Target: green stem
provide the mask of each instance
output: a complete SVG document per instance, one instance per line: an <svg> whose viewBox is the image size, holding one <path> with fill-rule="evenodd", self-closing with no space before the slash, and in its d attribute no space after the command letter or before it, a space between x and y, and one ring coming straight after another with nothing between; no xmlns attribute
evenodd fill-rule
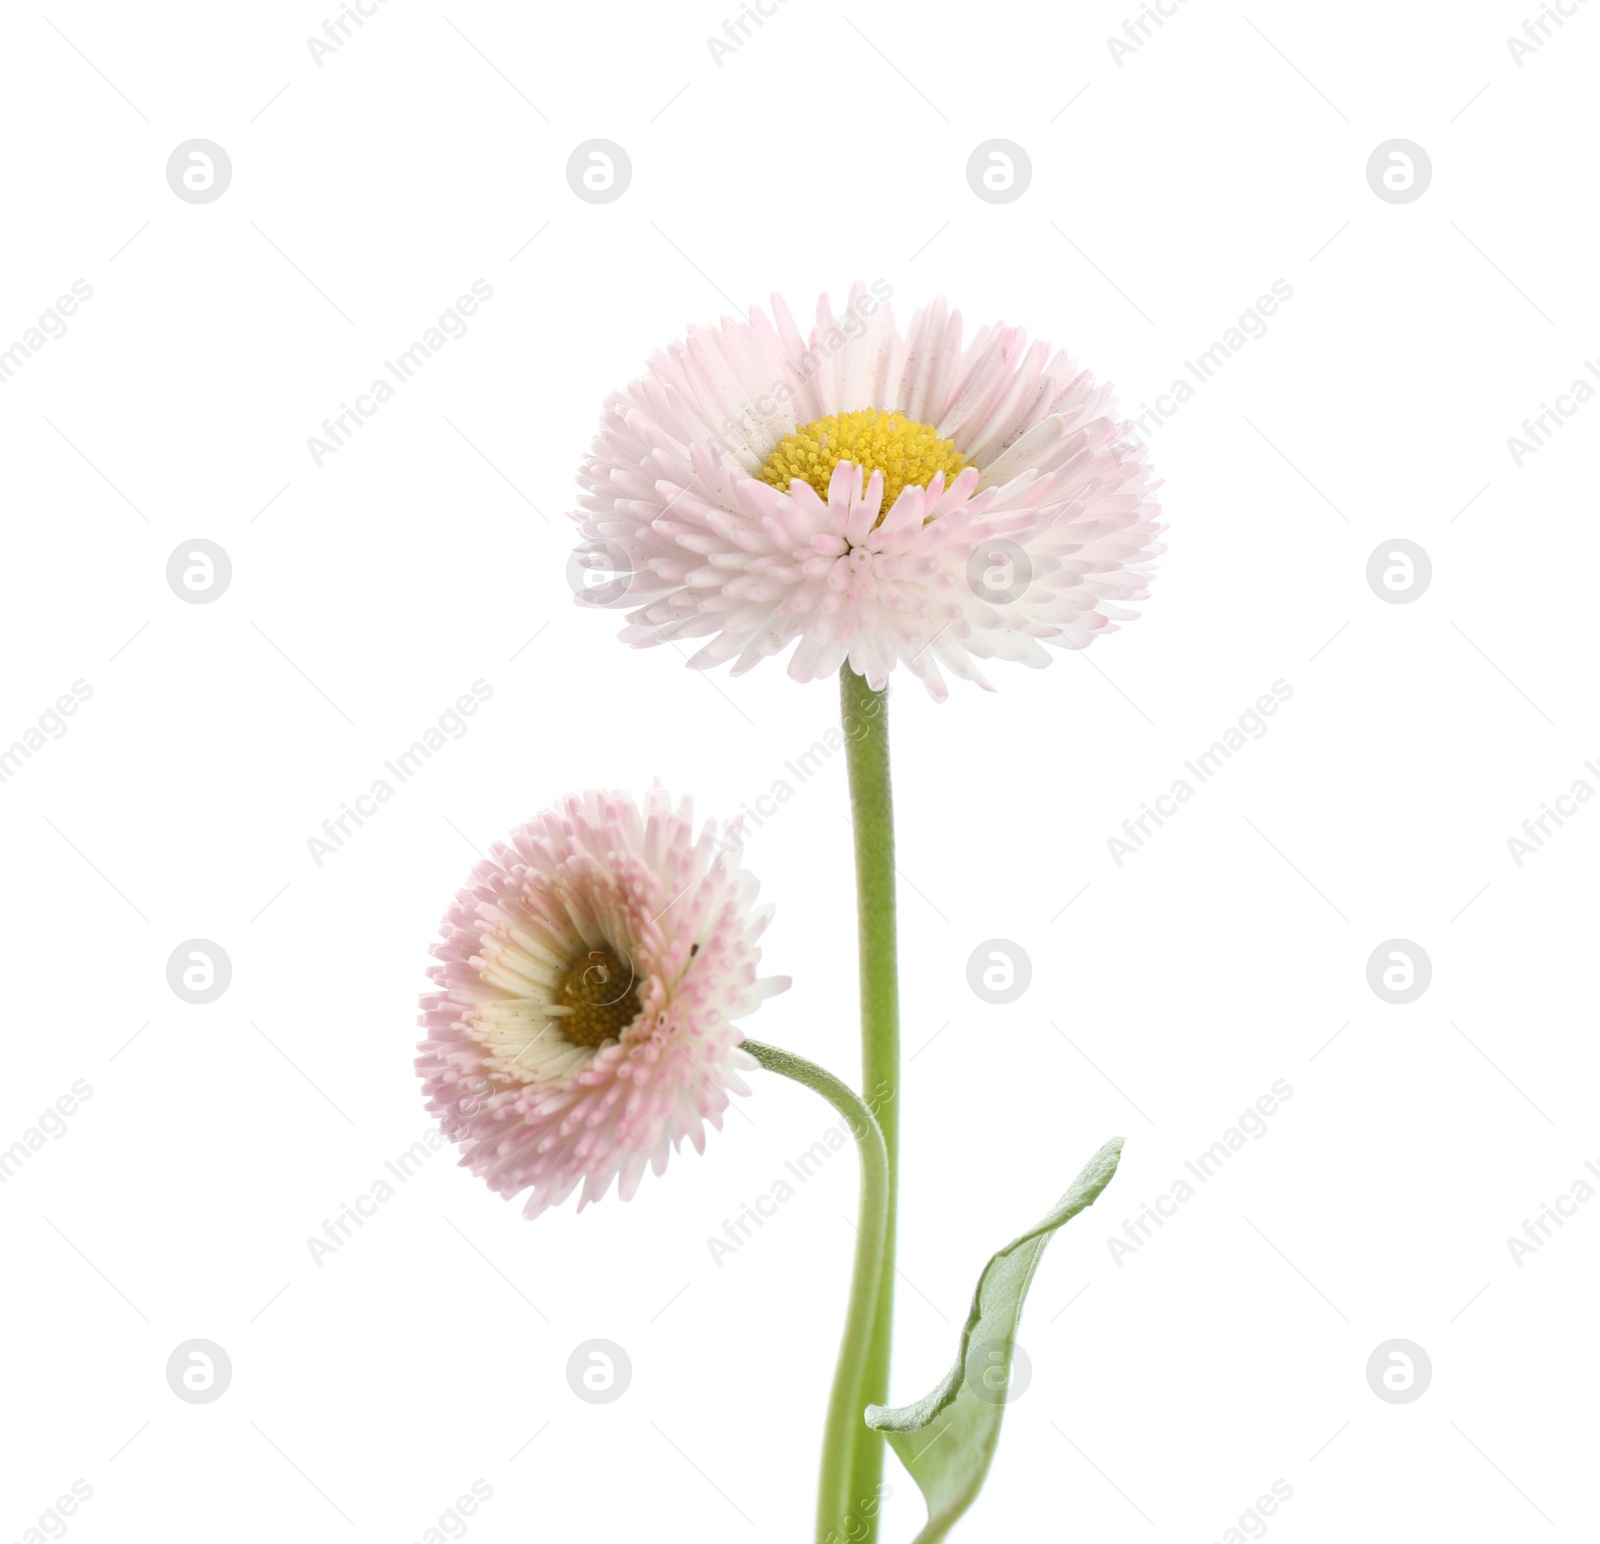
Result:
<svg viewBox="0 0 1600 1544"><path fill-rule="evenodd" d="M788 1077L821 1094L839 1111L858 1143L861 1165L858 1235L846 1318L827 1415L818 1498L817 1544L834 1544L847 1537L859 1539L866 1535L844 1531L853 1508L852 1463L859 1434L870 1434L862 1421L862 1410L873 1398L864 1391L867 1366L873 1351L873 1330L891 1194L889 1162L883 1135L870 1109L851 1088L820 1067L786 1051L746 1039L741 1047L767 1069Z"/></svg>
<svg viewBox="0 0 1600 1544"><path fill-rule="evenodd" d="M889 761L887 693L876 691L846 663L840 672L842 725L846 746L855 840L863 1087L883 1135L888 1164L888 1197L871 1337L854 1418L849 1503L860 1518L863 1503L873 1504L872 1516L861 1518L865 1531L848 1535L857 1544L872 1544L879 1532L876 1503L883 1471L885 1442L881 1434L866 1428L860 1414L867 1403L887 1404L894 1282L900 1078L893 813Z"/></svg>

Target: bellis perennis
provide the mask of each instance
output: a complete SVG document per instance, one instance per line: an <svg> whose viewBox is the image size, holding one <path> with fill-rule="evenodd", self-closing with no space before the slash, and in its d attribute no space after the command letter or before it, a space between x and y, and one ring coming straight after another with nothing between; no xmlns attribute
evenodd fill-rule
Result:
<svg viewBox="0 0 1600 1544"><path fill-rule="evenodd" d="M507 1198L530 1191L523 1213L532 1219L583 1185L580 1208L603 1197L615 1178L622 1200L632 1197L648 1165L659 1174L684 1138L703 1152L706 1123L719 1127L731 1093L749 1093L739 1074L757 1063L738 1047L744 1035L734 1022L790 983L787 978L757 976L759 938L772 910L755 904L757 885L708 825L696 838L689 800L674 806L659 787L640 806L627 794L591 792L569 798L495 845L444 917L420 1021L428 1031L417 1062L429 1106L463 1150L462 1162Z"/></svg>
<svg viewBox="0 0 1600 1544"><path fill-rule="evenodd" d="M980 1273L952 1364L920 1401L889 1405L901 1127L909 1086L901 1074L896 850L890 770L889 675L904 668L942 700L950 674L988 687L978 663L992 658L1039 666L1130 619L1146 591L1162 528L1143 448L1132 443L1106 389L1052 347L997 323L963 344L961 319L940 298L897 329L884 285L856 286L841 316L823 298L805 335L783 303L698 330L650 358L644 376L610 397L581 475L580 546L568 572L583 604L627 611L622 637L637 646L702 639L690 663L744 671L779 653L802 682L836 673L853 830L861 1044L861 1090L798 1053L746 1037L739 1022L788 979L759 976L759 940L769 916L733 849L656 787L641 805L620 792L573 795L497 844L445 915L423 1006L419 1069L429 1107L462 1150L462 1163L534 1218L581 1188L580 1209L612 1189L624 1200L687 1139L699 1150L753 1067L784 1077L824 1098L857 1143L860 1180L849 1290L824 1424L817 1492L815 1544L876 1544L886 1449L896 1453L928 1503L921 1544L944 1540L980 1492L998 1443L1025 1296L1044 1246L1112 1181L1123 1144L1108 1141L1040 1221L993 1254ZM790 1336L799 1324L779 1307L754 1332ZM806 1279L797 1298L809 1318L817 1284ZM930 1117L959 1125L959 1108Z"/></svg>
<svg viewBox="0 0 1600 1544"><path fill-rule="evenodd" d="M833 674L845 661L877 691L901 665L943 699L945 671L988 687L975 660L1047 664L1046 644L1075 649L1134 615L1127 603L1145 598L1161 525L1143 449L1126 444L1110 395L1063 353L1000 323L984 327L963 347L961 318L941 299L914 314L904 335L894 324L883 285L855 286L842 318L821 298L812 330L803 335L783 302L687 335L650 359L645 375L605 401L600 429L580 474L581 563L619 576L579 595L580 601L630 610L622 638L636 645L705 637L691 664L703 668L732 660L735 674L794 645L788 672L802 682Z"/></svg>

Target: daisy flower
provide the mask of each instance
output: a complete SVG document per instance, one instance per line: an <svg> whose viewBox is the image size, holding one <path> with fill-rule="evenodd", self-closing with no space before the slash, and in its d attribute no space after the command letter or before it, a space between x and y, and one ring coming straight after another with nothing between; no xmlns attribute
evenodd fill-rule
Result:
<svg viewBox="0 0 1600 1544"><path fill-rule="evenodd" d="M581 603L630 609L621 637L635 646L704 637L690 664L702 668L732 661L735 675L793 645L788 672L801 682L828 676L846 662L877 691L901 665L943 699L946 672L988 686L974 661L997 658L1041 667L1051 658L1043 644L1076 650L1135 615L1126 603L1144 599L1161 527L1143 447L1127 443L1109 392L1062 353L1008 325L987 325L963 348L961 318L940 299L916 313L904 335L894 324L882 285L854 287L842 321L823 297L810 335L802 335L780 297L742 323L727 317L652 356L645 375L605 401L599 432L581 472L579 567L608 568L619 578L578 595Z"/></svg>
<svg viewBox="0 0 1600 1544"><path fill-rule="evenodd" d="M579 1209L603 1196L615 1178L621 1199L632 1198L648 1164L658 1175L685 1138L703 1153L706 1122L719 1128L731 1093L749 1093L739 1073L758 1064L738 1046L744 1036L735 1021L790 983L787 978L758 978L759 940L772 908L754 904L758 885L708 823L696 839L690 800L674 804L656 787L641 807L626 793L586 792L531 820L479 864L443 919L420 1021L427 1031L417 1063L429 1107L463 1151L461 1162L506 1198L530 1191L523 1214L532 1219L584 1184Z"/></svg>

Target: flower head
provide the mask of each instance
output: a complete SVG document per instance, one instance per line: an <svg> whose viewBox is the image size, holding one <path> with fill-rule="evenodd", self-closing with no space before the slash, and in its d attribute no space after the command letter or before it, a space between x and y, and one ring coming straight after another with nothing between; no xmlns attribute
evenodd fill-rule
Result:
<svg viewBox="0 0 1600 1544"><path fill-rule="evenodd" d="M696 839L690 800L676 806L656 787L641 807L627 794L588 792L538 816L492 849L445 915L429 975L439 990L423 995L421 1022L427 1031L417 1063L429 1108L463 1149L462 1162L507 1198L532 1189L523 1211L530 1218L561 1202L583 1181L581 1207L604 1196L614 1178L622 1200L632 1197L648 1164L659 1174L685 1137L703 1152L706 1121L719 1128L729 1093L749 1093L738 1072L757 1065L743 1050L736 1020L788 984L787 978L757 978L758 942L772 909L755 905L757 883L708 825Z"/></svg>
<svg viewBox="0 0 1600 1544"><path fill-rule="evenodd" d="M877 690L902 665L944 698L944 670L988 687L974 661L994 657L1042 667L1050 657L1041 644L1077 649L1135 615L1125 603L1144 598L1161 528L1143 448L1127 442L1109 393L1061 353L1003 324L986 327L963 349L961 317L940 300L916 313L903 336L882 297L857 284L841 322L823 297L810 336L802 336L782 300L713 329L697 329L650 360L645 375L605 402L600 430L580 474L584 561L622 576L579 600L631 609L623 639L639 646L694 636L710 639L689 662L701 668L732 660L736 675L793 644L789 674L816 680L847 662Z"/></svg>

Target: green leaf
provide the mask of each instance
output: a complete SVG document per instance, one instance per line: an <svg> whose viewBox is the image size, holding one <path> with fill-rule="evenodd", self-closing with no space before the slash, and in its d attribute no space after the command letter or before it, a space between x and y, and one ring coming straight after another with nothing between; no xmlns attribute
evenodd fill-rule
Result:
<svg viewBox="0 0 1600 1544"><path fill-rule="evenodd" d="M904 1407L868 1406L864 1414L867 1426L881 1430L922 1491L928 1506L928 1522L913 1544L937 1544L974 1501L988 1472L998 1440L1011 1377L1012 1354L1023 1304L1040 1256L1054 1231L1094 1202L1115 1174L1123 1141L1115 1137L1094 1156L1043 1221L994 1254L980 1275L954 1367L926 1397Z"/></svg>

